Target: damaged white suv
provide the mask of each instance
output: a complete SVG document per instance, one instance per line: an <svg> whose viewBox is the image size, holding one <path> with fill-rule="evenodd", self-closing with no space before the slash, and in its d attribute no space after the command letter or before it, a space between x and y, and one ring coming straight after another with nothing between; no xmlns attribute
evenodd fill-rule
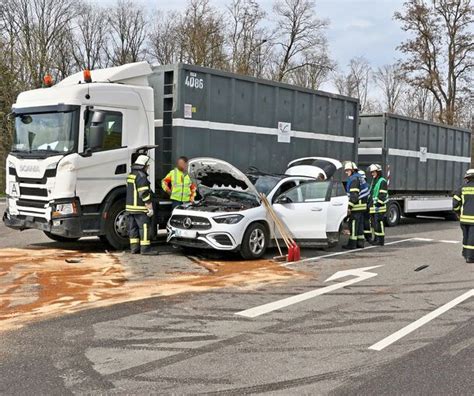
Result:
<svg viewBox="0 0 474 396"><path fill-rule="evenodd" d="M194 203L177 207L173 212L167 227L169 242L176 245L230 251L239 251L244 259L254 259L262 257L267 249L274 241L274 236L282 239L261 201L259 194L264 192L277 214L287 226L296 241L302 246L326 246L338 242L342 223L347 213L348 199L341 181L337 181L333 176L341 170L342 166L340 162L329 158L309 157L293 161L284 175L265 174L257 171L245 174L227 162L213 158L196 158L189 162L189 174L196 183L202 199Z"/></svg>

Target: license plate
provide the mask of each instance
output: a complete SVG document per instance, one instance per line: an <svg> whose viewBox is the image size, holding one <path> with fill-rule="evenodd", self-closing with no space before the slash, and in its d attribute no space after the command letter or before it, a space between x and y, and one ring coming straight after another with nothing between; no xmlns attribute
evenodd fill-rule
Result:
<svg viewBox="0 0 474 396"><path fill-rule="evenodd" d="M20 192L19 183L15 182L12 182L11 184L10 182L9 195L12 197L16 198L20 197Z"/></svg>
<svg viewBox="0 0 474 396"><path fill-rule="evenodd" d="M186 230L176 229L175 232L176 237L183 238L191 239L195 239L197 236L197 235L196 231Z"/></svg>

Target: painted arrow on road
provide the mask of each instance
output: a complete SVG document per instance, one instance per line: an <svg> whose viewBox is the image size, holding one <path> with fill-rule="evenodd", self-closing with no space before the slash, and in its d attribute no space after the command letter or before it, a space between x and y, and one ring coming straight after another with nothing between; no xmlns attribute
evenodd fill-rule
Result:
<svg viewBox="0 0 474 396"><path fill-rule="evenodd" d="M336 280L351 276L355 276L352 279L297 295L245 310L236 313L236 315L250 318L254 318L267 313L287 307L318 296L323 295L370 278L377 276L377 273L369 272L367 271L383 266L379 265L377 266L366 267L340 271L337 272L324 281L327 282Z"/></svg>

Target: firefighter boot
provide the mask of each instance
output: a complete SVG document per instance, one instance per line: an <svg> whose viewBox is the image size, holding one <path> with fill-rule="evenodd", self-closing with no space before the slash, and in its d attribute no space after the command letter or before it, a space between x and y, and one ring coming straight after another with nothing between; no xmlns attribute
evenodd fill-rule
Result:
<svg viewBox="0 0 474 396"><path fill-rule="evenodd" d="M357 241L357 248L363 249L364 247L364 238L359 238Z"/></svg>
<svg viewBox="0 0 474 396"><path fill-rule="evenodd" d="M352 250L357 249L357 240L351 239L350 238L347 244L342 246L343 249Z"/></svg>

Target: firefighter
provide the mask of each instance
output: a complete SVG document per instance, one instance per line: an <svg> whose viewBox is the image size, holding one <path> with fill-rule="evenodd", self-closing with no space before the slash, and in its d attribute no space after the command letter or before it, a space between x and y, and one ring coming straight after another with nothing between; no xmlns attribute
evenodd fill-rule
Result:
<svg viewBox="0 0 474 396"><path fill-rule="evenodd" d="M370 204L370 195L369 193L367 204L367 208L365 212L364 213L364 235L365 239L368 243L372 243L373 237L373 229L371 225L369 208ZM365 183L367 184L366 173L365 171L361 170L358 171L358 172Z"/></svg>
<svg viewBox="0 0 474 396"><path fill-rule="evenodd" d="M151 224L151 217L153 216L152 195L153 193L150 187L147 171L150 158L145 155L139 155L132 166L132 170L127 179L126 213L128 213L129 229L130 246L132 254L155 255L150 246Z"/></svg>
<svg viewBox="0 0 474 396"><path fill-rule="evenodd" d="M370 189L370 205L369 210L371 218L371 223L374 230L374 239L371 244L374 245L384 246L385 234L384 228L385 214L387 210L388 193L387 180L382 175L382 167L377 164L372 164L369 168L372 178Z"/></svg>
<svg viewBox="0 0 474 396"><path fill-rule="evenodd" d="M453 197L453 208L460 216L460 222L463 235L463 247L462 254L466 261L466 263L474 263L474 169L468 169L464 177L465 184L456 191Z"/></svg>
<svg viewBox="0 0 474 396"><path fill-rule="evenodd" d="M188 157L182 156L177 159L176 167L168 173L162 181L162 187L165 192L169 194L172 201L172 210L183 203L194 202L196 191L196 187L187 172L188 162Z"/></svg>
<svg viewBox="0 0 474 396"><path fill-rule="evenodd" d="M348 211L349 221L351 232L348 244L342 247L346 249L355 249L364 247L364 213L367 209L367 198L369 194L369 189L367 184L358 172L357 165L353 162L347 162L344 167L344 170L348 178L346 185L346 190L349 197Z"/></svg>

